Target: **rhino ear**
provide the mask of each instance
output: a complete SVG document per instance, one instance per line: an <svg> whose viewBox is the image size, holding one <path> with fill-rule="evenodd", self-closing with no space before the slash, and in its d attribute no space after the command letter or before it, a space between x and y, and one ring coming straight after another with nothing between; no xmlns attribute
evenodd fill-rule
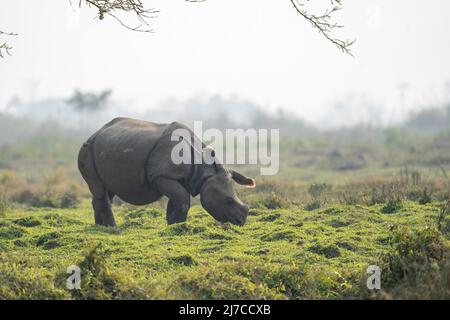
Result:
<svg viewBox="0 0 450 320"><path fill-rule="evenodd" d="M238 183L239 184L245 186L249 188L254 188L256 185L255 180L251 178L245 176L241 174L236 171L232 170L230 170L232 177L232 179Z"/></svg>

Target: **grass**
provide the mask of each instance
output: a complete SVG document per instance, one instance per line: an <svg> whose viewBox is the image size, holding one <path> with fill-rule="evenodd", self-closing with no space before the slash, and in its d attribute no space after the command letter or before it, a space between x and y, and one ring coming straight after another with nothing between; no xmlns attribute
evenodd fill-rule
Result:
<svg viewBox="0 0 450 320"><path fill-rule="evenodd" d="M403 299L418 298L450 298L450 272L448 243L450 236L450 183L449 132L429 133L402 130L359 128L314 134L301 138L283 138L280 145L280 172L274 177L259 177L259 165L238 166L238 170L257 179L257 185L255 189L236 188L240 198L251 207L247 224L242 227L218 223L199 206L198 198L194 199L187 223L167 226L165 220L166 199L149 207L134 207L114 198L117 227L95 226L89 198L90 194L76 167L77 150L88 134L84 132L72 132L46 125L14 140L5 132L6 141L0 141L0 299L334 299L373 298ZM367 265L377 265L382 268L381 291L368 291L365 286ZM82 278L81 290L66 290L67 268L72 265L80 266ZM26 132L26 124L17 134ZM11 126L8 118L3 124Z"/></svg>
<svg viewBox="0 0 450 320"><path fill-rule="evenodd" d="M406 200L395 212L383 213L383 205L331 205L308 211L296 204L274 209L260 208L252 210L246 225L241 227L216 222L199 206L191 207L188 222L167 226L163 210L148 207L132 208L128 206L115 206L118 227L95 226L89 201L84 201L74 208L9 207L0 220L0 299L46 299L50 298L79 299L167 299L172 298L205 299L295 299L362 298L371 294L362 284L367 264L384 264L383 256L396 250L389 245L393 230L405 226L410 230L419 230L425 227L434 228L441 211L439 203L420 204ZM66 290L66 268L71 265L79 265L82 271L82 289L73 291Z"/></svg>

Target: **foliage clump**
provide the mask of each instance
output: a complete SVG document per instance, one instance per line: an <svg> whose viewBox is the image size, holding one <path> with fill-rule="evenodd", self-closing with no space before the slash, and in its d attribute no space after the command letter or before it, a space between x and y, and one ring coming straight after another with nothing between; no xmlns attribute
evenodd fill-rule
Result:
<svg viewBox="0 0 450 320"><path fill-rule="evenodd" d="M401 209L402 209L403 205L402 201L397 199L392 199L394 200L390 200L381 208L381 212L387 214L395 213Z"/></svg>
<svg viewBox="0 0 450 320"><path fill-rule="evenodd" d="M296 237L295 233L293 231L289 230L285 230L281 231L273 232L263 235L261 238L262 241L270 242L275 241L286 240L291 241L295 239Z"/></svg>
<svg viewBox="0 0 450 320"><path fill-rule="evenodd" d="M24 235L25 231L21 228L16 227L12 226L2 226L4 227L0 227L0 239L14 239L22 237Z"/></svg>
<svg viewBox="0 0 450 320"><path fill-rule="evenodd" d="M85 300L96 299L144 299L149 297L145 291L135 285L131 279L127 279L123 274L113 271L110 266L108 259L111 253L110 250L106 249L102 244L98 243L89 247L84 256L82 261L78 265L81 272L81 289L75 289L70 291L73 298ZM67 274L61 274L59 281L59 285L63 285L62 283Z"/></svg>
<svg viewBox="0 0 450 320"><path fill-rule="evenodd" d="M16 224L20 226L27 227L35 227L41 225L41 221L32 217L23 217L25 218L20 218L13 221Z"/></svg>
<svg viewBox="0 0 450 320"><path fill-rule="evenodd" d="M307 250L317 254L322 255L329 259L338 257L342 254L341 253L338 247L334 245L323 245L317 244L312 246Z"/></svg>

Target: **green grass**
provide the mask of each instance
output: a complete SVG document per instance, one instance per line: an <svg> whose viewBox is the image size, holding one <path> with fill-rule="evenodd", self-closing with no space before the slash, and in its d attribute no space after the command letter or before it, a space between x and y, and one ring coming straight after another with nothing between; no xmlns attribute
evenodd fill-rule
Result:
<svg viewBox="0 0 450 320"><path fill-rule="evenodd" d="M366 265L381 263L381 256L391 250L389 243L393 228L405 226L412 230L435 226L440 210L438 203L420 204L406 200L393 212L383 214L383 205L364 206L360 205L331 205L308 211L301 206L293 204L274 209L252 209L247 224L242 227L218 223L199 206L191 207L187 223L166 226L165 213L159 209L147 207L133 208L122 206L115 206L117 227L94 226L92 208L87 200L77 207L67 209L23 207L11 206L0 218L0 299L46 299L50 298L81 299L169 299L174 298L207 299L310 299L367 297L368 292L364 285L365 269ZM82 271L82 289L73 291L66 290L66 268L71 265L79 265Z"/></svg>

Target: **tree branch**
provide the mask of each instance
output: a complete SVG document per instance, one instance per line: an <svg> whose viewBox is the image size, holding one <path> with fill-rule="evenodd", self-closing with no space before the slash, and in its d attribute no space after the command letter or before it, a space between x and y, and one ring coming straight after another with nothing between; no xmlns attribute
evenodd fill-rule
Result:
<svg viewBox="0 0 450 320"><path fill-rule="evenodd" d="M355 41L343 40L331 37L332 32L336 29L342 28L343 26L333 22L333 14L342 9L342 0L331 0L331 8L326 10L322 15L317 15L309 13L307 10L301 8L305 6L297 0L290 0L295 9L297 13L310 22L313 27L317 29L325 38L333 44L337 46L341 51L347 54L352 55L350 48Z"/></svg>
<svg viewBox="0 0 450 320"><path fill-rule="evenodd" d="M155 14L159 12L153 9L149 10L145 10L141 1L139 0L79 0L81 6L81 2L84 1L89 5L95 6L99 11L98 15L99 19L103 19L106 13L114 18L121 24L130 30L137 31L151 32L153 30L144 30L140 28L144 25L149 26L147 19L149 18L146 14L150 13ZM298 0L289 0L297 12L297 13L311 23L314 29L315 28L329 41L336 46L343 52L352 55L350 48L354 41L344 40L332 37L332 32L336 29L342 28L342 26L334 22L333 21L333 14L342 9L342 0L330 0L331 8L325 10L324 14L318 15L314 14L305 9L303 9L305 5ZM116 16L111 11L119 11L134 12L140 21L140 25L136 27L130 27L125 24ZM200 2L204 2L207 0L184 0L187 2L192 2L196 3Z"/></svg>
<svg viewBox="0 0 450 320"><path fill-rule="evenodd" d="M97 16L100 20L104 19L105 15L109 15L119 22L124 27L133 31L144 32L153 32L153 29L146 28L149 26L148 19L155 18L158 11L154 9L145 9L143 3L139 0L79 0L79 7L81 7L83 1L89 6L93 6L99 11ZM117 12L134 13L140 23L136 27L132 27L126 24L115 14Z"/></svg>
<svg viewBox="0 0 450 320"><path fill-rule="evenodd" d="M141 32L154 32L149 28L149 19L155 18L158 11L154 9L145 9L141 0L78 0L80 8L83 3L90 7L94 7L98 12L98 19L103 20L106 14L117 20L123 26L129 30ZM329 41L336 46L343 52L347 54L352 55L350 48L354 41L344 40L332 37L332 33L336 29L343 27L333 21L333 14L342 9L342 0L331 0L331 8L325 10L324 14L318 15L311 13L303 7L306 5L298 0L290 0L297 13L311 23L314 29L315 28ZM132 13L138 19L138 25L134 27L130 26L122 21L117 15L117 13ZM12 48L6 41L0 45L0 58L3 58L3 51L9 55ZM8 33L0 31L0 36L5 35L12 36L18 34L12 33ZM186 0L184 1L196 3L203 2L207 0ZM72 0L69 0L69 1L72 6Z"/></svg>
<svg viewBox="0 0 450 320"><path fill-rule="evenodd" d="M9 55L11 55L10 50L12 50L12 48L7 42L3 42L5 43L0 44L0 58L4 58L4 52ZM9 32L4 32L0 30L0 36L4 35L9 36L15 36L18 34Z"/></svg>

